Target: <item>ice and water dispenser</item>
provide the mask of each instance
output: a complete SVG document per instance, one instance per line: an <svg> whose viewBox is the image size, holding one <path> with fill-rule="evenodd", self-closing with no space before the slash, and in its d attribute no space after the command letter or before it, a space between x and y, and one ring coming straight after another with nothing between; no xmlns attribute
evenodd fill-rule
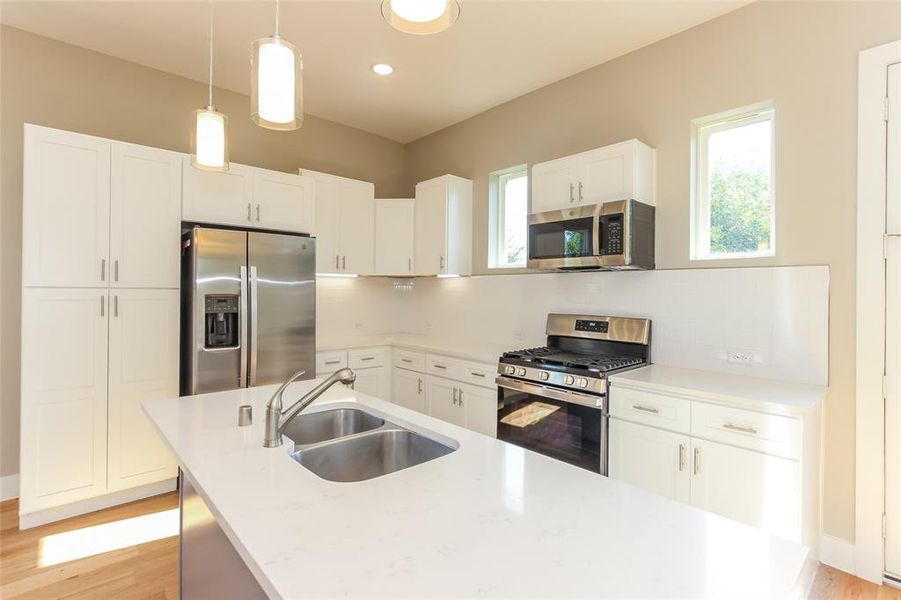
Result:
<svg viewBox="0 0 901 600"><path fill-rule="evenodd" d="M211 349L220 348L236 348L239 344L239 295L205 295L205 348Z"/></svg>

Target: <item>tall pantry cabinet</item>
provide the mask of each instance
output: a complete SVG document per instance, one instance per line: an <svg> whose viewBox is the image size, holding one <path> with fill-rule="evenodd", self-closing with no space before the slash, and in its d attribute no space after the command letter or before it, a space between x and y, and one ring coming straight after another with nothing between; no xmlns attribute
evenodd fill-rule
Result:
<svg viewBox="0 0 901 600"><path fill-rule="evenodd" d="M178 395L179 255L181 207L181 154L36 126L25 125L23 219L22 361L20 459L20 524L22 528L173 488L176 466L140 408L144 400Z"/></svg>

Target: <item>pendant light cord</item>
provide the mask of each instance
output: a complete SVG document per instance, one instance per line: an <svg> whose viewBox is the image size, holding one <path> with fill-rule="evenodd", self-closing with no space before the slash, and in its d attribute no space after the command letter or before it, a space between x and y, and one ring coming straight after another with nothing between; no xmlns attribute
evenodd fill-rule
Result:
<svg viewBox="0 0 901 600"><path fill-rule="evenodd" d="M212 99L213 77L213 43L214 21L214 0L210 0L210 22L209 45L209 93L208 104L211 108L213 105Z"/></svg>

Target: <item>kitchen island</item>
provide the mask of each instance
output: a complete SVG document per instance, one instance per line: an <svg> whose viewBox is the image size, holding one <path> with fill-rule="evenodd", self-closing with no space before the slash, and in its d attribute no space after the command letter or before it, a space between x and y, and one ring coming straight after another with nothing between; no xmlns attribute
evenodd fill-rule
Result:
<svg viewBox="0 0 901 600"><path fill-rule="evenodd" d="M354 406L457 448L450 454L410 468L360 482L340 483L322 479L291 458L292 443L269 449L262 447L265 405L275 386L148 402L143 406L175 457L188 481L261 589L269 598L334 597L801 597L808 550L733 521L641 491L636 488L343 387L333 387L305 412L341 406ZM238 406L252 404L255 419L250 427L237 427ZM294 383L285 394L286 405L313 387L316 381Z"/></svg>

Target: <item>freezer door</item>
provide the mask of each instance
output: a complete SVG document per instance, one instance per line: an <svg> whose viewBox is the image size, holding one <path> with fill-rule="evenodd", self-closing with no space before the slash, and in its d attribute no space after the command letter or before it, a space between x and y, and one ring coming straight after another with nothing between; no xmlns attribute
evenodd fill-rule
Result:
<svg viewBox="0 0 901 600"><path fill-rule="evenodd" d="M250 287L250 329L249 386L281 383L298 370L306 369L305 380L315 377L315 239L308 237L252 232L248 233L248 263Z"/></svg>
<svg viewBox="0 0 901 600"><path fill-rule="evenodd" d="M186 339L182 359L190 362L184 370L183 393L196 394L228 390L246 386L246 366L248 358L248 314L246 262L247 252L247 232L201 228L197 227L192 232L186 267L188 271L183 292L189 295L185 308L190 311L190 327L185 327Z"/></svg>

